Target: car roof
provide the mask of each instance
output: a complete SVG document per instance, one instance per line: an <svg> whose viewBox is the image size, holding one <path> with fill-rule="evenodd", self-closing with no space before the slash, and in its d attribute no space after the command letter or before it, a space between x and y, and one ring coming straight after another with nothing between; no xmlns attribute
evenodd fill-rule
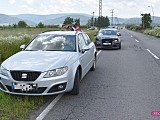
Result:
<svg viewBox="0 0 160 120"><path fill-rule="evenodd" d="M78 33L82 33L82 31L45 31L47 32L42 32L40 35L55 34L58 35L76 35Z"/></svg>

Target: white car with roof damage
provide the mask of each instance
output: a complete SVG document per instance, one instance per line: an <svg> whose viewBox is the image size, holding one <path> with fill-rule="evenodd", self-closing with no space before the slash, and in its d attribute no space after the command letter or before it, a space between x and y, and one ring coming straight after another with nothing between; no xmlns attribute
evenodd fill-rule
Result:
<svg viewBox="0 0 160 120"><path fill-rule="evenodd" d="M52 31L48 32L45 32L38 35L26 45L22 45L21 47L23 50L10 57L1 64L0 69L0 89L7 93L23 95L48 95L61 93L66 92L76 95L79 93L79 83L88 72L90 70L94 71L96 66L96 48L94 44L89 37L85 32L77 31Z"/></svg>

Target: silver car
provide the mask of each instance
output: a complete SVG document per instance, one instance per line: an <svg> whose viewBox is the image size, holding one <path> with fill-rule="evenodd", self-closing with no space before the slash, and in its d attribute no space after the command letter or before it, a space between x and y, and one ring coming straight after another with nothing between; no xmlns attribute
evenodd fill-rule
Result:
<svg viewBox="0 0 160 120"><path fill-rule="evenodd" d="M103 29L99 30L98 34L95 34L96 38L95 36L95 44L97 49L121 49L121 41L120 37L121 35L119 31L118 33L118 30L114 28L106 28L108 29Z"/></svg>
<svg viewBox="0 0 160 120"><path fill-rule="evenodd" d="M38 35L27 45L23 45L20 47L24 50L10 57L1 64L0 69L0 89L7 93L23 95L47 95L56 94L64 92L68 92L76 96L79 92L79 83L87 73L90 70L94 71L96 66L96 49L94 43L90 39L88 35L84 32L78 31L52 31L48 32L45 32Z"/></svg>

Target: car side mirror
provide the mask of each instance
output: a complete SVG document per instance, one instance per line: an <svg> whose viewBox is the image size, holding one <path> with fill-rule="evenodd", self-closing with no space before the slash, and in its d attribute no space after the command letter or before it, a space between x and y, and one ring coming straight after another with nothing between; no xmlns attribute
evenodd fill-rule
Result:
<svg viewBox="0 0 160 120"><path fill-rule="evenodd" d="M20 47L23 51L26 46L25 44L24 44L20 46Z"/></svg>
<svg viewBox="0 0 160 120"><path fill-rule="evenodd" d="M121 34L119 33L117 33L117 36L121 36Z"/></svg>
<svg viewBox="0 0 160 120"><path fill-rule="evenodd" d="M82 49L82 53L84 53L89 50L91 49L87 46L83 46Z"/></svg>

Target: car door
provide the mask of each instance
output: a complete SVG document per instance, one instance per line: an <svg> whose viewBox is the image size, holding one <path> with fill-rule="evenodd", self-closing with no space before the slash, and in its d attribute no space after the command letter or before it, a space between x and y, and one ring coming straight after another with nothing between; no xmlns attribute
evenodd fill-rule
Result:
<svg viewBox="0 0 160 120"><path fill-rule="evenodd" d="M82 77L88 72L90 68L89 69L90 57L90 50L88 50L84 52L82 50L86 45L87 47L87 45L82 34L79 34L78 36L78 40L79 54L80 57L79 57L82 68Z"/></svg>
<svg viewBox="0 0 160 120"><path fill-rule="evenodd" d="M90 49L89 50L89 56L90 58L89 57L90 61L90 68L93 64L93 61L95 52L95 48L94 44L86 33L83 33L83 36L85 41L87 45Z"/></svg>

